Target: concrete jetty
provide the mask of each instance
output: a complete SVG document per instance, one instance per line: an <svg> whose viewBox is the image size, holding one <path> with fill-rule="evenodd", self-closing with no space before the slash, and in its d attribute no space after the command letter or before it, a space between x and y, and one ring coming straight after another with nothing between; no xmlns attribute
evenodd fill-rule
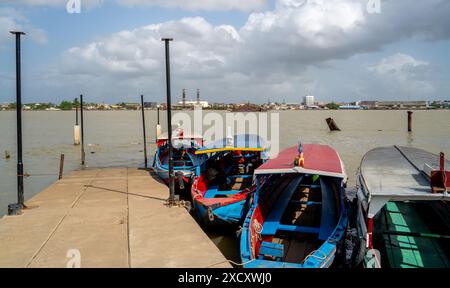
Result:
<svg viewBox="0 0 450 288"><path fill-rule="evenodd" d="M69 266L94 267L165 267L181 268L232 267L218 249L183 207L167 207L164 202L168 197L168 188L145 171L132 168L116 168L112 169L87 170L76 171L58 181L25 203L28 207L20 216L6 216L0 219L0 267L65 267Z"/></svg>

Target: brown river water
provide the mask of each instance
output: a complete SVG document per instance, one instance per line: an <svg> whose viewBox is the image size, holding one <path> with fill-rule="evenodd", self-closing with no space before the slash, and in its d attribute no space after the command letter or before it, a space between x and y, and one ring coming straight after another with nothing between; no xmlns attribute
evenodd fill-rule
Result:
<svg viewBox="0 0 450 288"><path fill-rule="evenodd" d="M339 153L347 170L350 185L354 184L356 171L364 154L375 147L394 145L414 146L435 153L443 152L450 156L450 110L440 111L415 111L413 117L413 133L407 133L407 111L279 111L280 149L286 148L297 144L300 139L304 143L319 143L332 145ZM30 198L57 179L60 154L65 154L65 174L80 167L80 146L73 146L73 127L75 119L75 112L50 111L43 112L23 112L23 127L24 163L25 171L33 176L25 178L25 198ZM92 168L125 166L132 167L143 166L143 145L141 111L85 111L85 134L87 166ZM0 111L0 216L6 213L8 204L16 202L16 157L16 135L15 112ZM233 231L208 231L209 236L229 259L238 260L238 242ZM153 157L156 119L156 111L146 111L147 138L149 143L149 158ZM334 118L342 132L329 132L325 120L328 116ZM3 151L10 151L11 159L5 159ZM160 113L164 131L165 123L165 113ZM208 112L204 110L203 117Z"/></svg>

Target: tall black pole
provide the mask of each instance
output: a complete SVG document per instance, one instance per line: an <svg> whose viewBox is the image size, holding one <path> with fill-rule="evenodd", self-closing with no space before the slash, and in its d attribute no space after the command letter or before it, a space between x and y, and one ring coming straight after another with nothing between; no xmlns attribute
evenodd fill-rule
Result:
<svg viewBox="0 0 450 288"><path fill-rule="evenodd" d="M83 169L85 165L85 159L84 140L84 122L83 99L83 95L80 95L80 106L81 124L81 164Z"/></svg>
<svg viewBox="0 0 450 288"><path fill-rule="evenodd" d="M22 112L21 89L21 45L21 35L25 35L25 32L15 31L11 31L12 34L15 35L16 43L16 106L17 128L17 189L18 199L17 204L10 204L8 207L8 215L15 215L20 213L21 209L25 207L24 202L24 184L23 180L24 174L22 154Z"/></svg>
<svg viewBox="0 0 450 288"><path fill-rule="evenodd" d="M145 169L148 169L147 149L146 136L145 116L144 109L144 97L145 96L141 95L141 103L142 117L143 129L144 147L145 166Z"/></svg>
<svg viewBox="0 0 450 288"><path fill-rule="evenodd" d="M169 158L169 188L170 190L169 203L173 202L175 199L174 183L173 166L173 155L172 138L171 103L171 94L170 71L170 52L169 47L170 41L174 40L170 38L164 38L161 40L165 42L166 71L166 79L167 101L167 118L168 136Z"/></svg>

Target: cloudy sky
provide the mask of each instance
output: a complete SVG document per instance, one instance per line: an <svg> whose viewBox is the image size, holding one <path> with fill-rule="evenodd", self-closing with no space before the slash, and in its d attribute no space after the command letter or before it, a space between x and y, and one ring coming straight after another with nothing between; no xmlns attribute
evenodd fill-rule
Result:
<svg viewBox="0 0 450 288"><path fill-rule="evenodd" d="M77 0L24 0L8 1L0 0L0 102L14 102L15 92L14 40L9 30L24 30L27 34L23 40L23 96L25 102L59 101L74 98L82 92L89 101L113 103L121 101L136 101L141 93L149 100L163 102L165 97L163 36L176 39L171 44L172 68L172 93L177 100L183 87L187 89L189 98L193 98L197 88L201 89L202 97L212 102L256 102L277 101L298 102L308 92L325 101L386 100L450 100L450 0L381 0L379 8L376 0L97 0L81 0L81 13L69 14L66 8L67 2Z"/></svg>

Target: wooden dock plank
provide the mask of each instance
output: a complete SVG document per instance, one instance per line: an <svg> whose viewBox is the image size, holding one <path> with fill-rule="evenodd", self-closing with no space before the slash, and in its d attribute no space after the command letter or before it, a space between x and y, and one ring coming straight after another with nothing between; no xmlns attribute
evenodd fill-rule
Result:
<svg viewBox="0 0 450 288"><path fill-rule="evenodd" d="M231 267L215 245L210 240L184 208L180 207L170 208L164 205L168 194L167 187L150 176L148 172L130 168L77 171L65 177L34 197L26 203L33 209L26 209L21 216L7 216L0 220L0 267L65 267L69 259L67 254L72 248L80 251L82 267Z"/></svg>

